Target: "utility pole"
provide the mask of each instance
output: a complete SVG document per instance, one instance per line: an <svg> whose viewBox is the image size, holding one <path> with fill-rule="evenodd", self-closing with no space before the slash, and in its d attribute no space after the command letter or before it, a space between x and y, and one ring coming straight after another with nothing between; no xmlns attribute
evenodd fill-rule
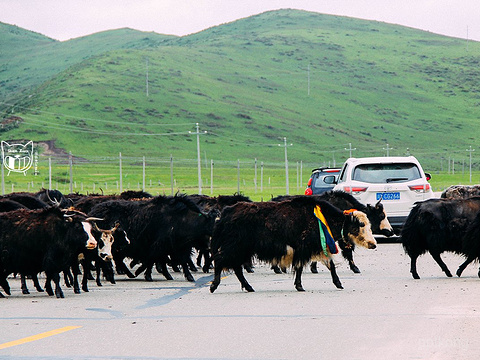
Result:
<svg viewBox="0 0 480 360"><path fill-rule="evenodd" d="M387 151L387 157L389 157L389 150L393 150L395 148L390 148L388 143L385 145L387 145L386 148L384 148L382 149Z"/></svg>
<svg viewBox="0 0 480 360"><path fill-rule="evenodd" d="M351 159L352 155L352 151L356 150L356 148L352 148L352 144L350 142L349 144L349 148L345 148L346 151L349 151L349 156Z"/></svg>
<svg viewBox="0 0 480 360"><path fill-rule="evenodd" d="M465 151L469 152L469 180L471 184L472 182L472 152L476 150L471 148L473 147L471 146Z"/></svg>
<svg viewBox="0 0 480 360"><path fill-rule="evenodd" d="M73 193L73 165L72 154L70 150L69 155L69 166L70 178L70 182L69 187L70 193Z"/></svg>
<svg viewBox="0 0 480 360"><path fill-rule="evenodd" d="M208 133L205 131L201 133L199 130L199 123L196 123L196 131L197 132L193 133L189 131L190 134L196 134L197 136L197 158L198 178L198 194L201 195L202 193L202 188L201 169L201 163L200 146L199 135Z"/></svg>
<svg viewBox="0 0 480 360"><path fill-rule="evenodd" d="M142 187L142 191L145 191L146 189L146 188L145 181L146 183L145 174L145 167L146 165L145 156L143 156L143 178Z"/></svg>
<svg viewBox="0 0 480 360"><path fill-rule="evenodd" d="M119 156L119 170L120 186L120 192L123 192L123 183L122 166L122 156L120 151Z"/></svg>
<svg viewBox="0 0 480 360"><path fill-rule="evenodd" d="M292 146L294 144L289 144L287 145L287 139L288 138L284 137L284 145L278 144L278 146L283 146L285 150L285 162L286 180L286 195L289 195L289 180L288 163L287 150L287 146Z"/></svg>
<svg viewBox="0 0 480 360"><path fill-rule="evenodd" d="M148 58L146 58L146 95L148 98L149 94L149 87L148 70L148 64L149 66Z"/></svg>

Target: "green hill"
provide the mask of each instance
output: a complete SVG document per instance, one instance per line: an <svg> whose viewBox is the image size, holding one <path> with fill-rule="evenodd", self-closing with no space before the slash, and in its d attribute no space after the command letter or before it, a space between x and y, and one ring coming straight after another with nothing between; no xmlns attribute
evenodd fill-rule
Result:
<svg viewBox="0 0 480 360"><path fill-rule="evenodd" d="M63 42L56 41L37 33L25 30L15 26L0 23L0 73L0 99L6 102L13 98L18 98L19 93L29 95L33 87L37 86L53 76L84 60L111 50L135 48L140 49L156 46L166 40L175 37L137 31L130 29L122 29L103 32ZM5 108L1 105L0 109Z"/></svg>
<svg viewBox="0 0 480 360"><path fill-rule="evenodd" d="M195 122L209 134L202 135L202 150L208 158L227 160L258 158L263 161L282 161L284 156L282 145L284 137L294 145L288 149L290 160L316 164L334 159L338 164L347 157L349 142L356 150L354 156L381 156L388 143L391 155L402 155L409 151L430 167L440 167L440 159L451 155L466 158L465 150L479 138L478 116L480 73L478 69L480 43L470 41L467 50L465 41L395 25L295 10L282 10L268 12L212 28L189 36L173 37L124 29L111 31L65 42L57 42L23 30L22 51L15 52L15 65L0 57L0 80L7 83L20 77L27 83L9 89L14 94L29 86L16 100L4 101L6 114L22 118L17 127L5 128L1 138L41 141L54 140L57 147L86 158L97 156L114 156L120 152L134 156L169 157L192 159L196 157L196 138L187 131L195 131ZM1 29L0 44L14 41L13 35L6 36L4 24ZM39 56L27 56L33 48Z"/></svg>

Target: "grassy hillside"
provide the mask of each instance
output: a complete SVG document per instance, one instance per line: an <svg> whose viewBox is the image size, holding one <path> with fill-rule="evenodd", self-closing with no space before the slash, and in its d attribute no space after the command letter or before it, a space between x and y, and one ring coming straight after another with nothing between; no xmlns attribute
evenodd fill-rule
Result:
<svg viewBox="0 0 480 360"><path fill-rule="evenodd" d="M478 67L479 43L470 41L467 52L465 41L389 24L294 10L282 10L269 12L179 38L168 38L127 30L118 30L60 43L37 38L38 47L45 41L65 55L55 58L56 69L50 68L50 75L36 62L34 75L45 79L40 86L26 93L8 112L23 119L19 126L1 134L4 139L55 140L56 146L88 159L97 156L115 156L120 152L133 156L168 157L171 153L177 158L194 159L196 155L196 138L187 131L195 131L195 123L209 132L201 137L202 158L229 160L257 158L262 161L280 162L284 160L283 137L293 144L288 150L289 160L315 164L330 162L340 163L349 155L345 148L352 144L355 156L384 156L386 146L393 147L389 155L414 154L430 168L440 168L447 157L453 157L460 161L469 155L464 151L479 138L478 116L480 73ZM25 75L21 68L29 66L28 59L22 59L14 70L6 69L0 76Z"/></svg>
<svg viewBox="0 0 480 360"><path fill-rule="evenodd" d="M13 98L18 98L20 94L29 95L32 88L41 84L48 79L71 66L91 57L114 49L145 48L152 46L156 46L167 39L176 37L138 31L130 29L122 29L103 32L63 42L56 41L40 34L22 29L16 26L0 23L0 74L0 101L8 103ZM0 110L10 109L6 105L0 104Z"/></svg>

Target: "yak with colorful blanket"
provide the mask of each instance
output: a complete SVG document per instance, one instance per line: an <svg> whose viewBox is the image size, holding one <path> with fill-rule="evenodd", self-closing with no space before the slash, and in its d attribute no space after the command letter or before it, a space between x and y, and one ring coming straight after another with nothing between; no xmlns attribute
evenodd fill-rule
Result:
<svg viewBox="0 0 480 360"><path fill-rule="evenodd" d="M300 197L278 202L266 202L238 203L223 210L220 219L215 226L212 238L212 254L215 265L215 275L209 291L214 292L220 283L221 272L225 269L233 269L244 290L255 291L243 275L242 264L256 257L261 261L284 266L292 266L295 272L295 288L299 291L304 291L301 280L302 269L312 260L320 260L329 268L333 281L337 288L343 288L335 269L331 254L337 252L335 240L342 238L347 243L354 243L369 248L376 248L376 242L373 236L370 223L366 215L359 211L345 213L327 202L313 197Z"/></svg>

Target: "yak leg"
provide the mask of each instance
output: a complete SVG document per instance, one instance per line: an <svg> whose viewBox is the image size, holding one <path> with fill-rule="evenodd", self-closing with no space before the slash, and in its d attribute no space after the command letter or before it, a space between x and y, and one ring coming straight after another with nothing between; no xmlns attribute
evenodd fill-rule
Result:
<svg viewBox="0 0 480 360"><path fill-rule="evenodd" d="M3 275L0 281L0 285L3 289L7 295L11 295L10 287L8 282L7 279L7 275Z"/></svg>
<svg viewBox="0 0 480 360"><path fill-rule="evenodd" d="M69 269L68 269L63 272L64 276L64 280L65 284L66 287L70 288L73 282L73 277Z"/></svg>
<svg viewBox="0 0 480 360"><path fill-rule="evenodd" d="M191 258L191 256L188 260L188 266L190 270L190 271L195 272L199 271L198 270L195 264Z"/></svg>
<svg viewBox="0 0 480 360"><path fill-rule="evenodd" d="M294 267L295 275L295 279L294 284L297 291L303 292L305 291L302 285L301 278L302 273L303 271L303 267L299 266L300 267Z"/></svg>
<svg viewBox="0 0 480 360"><path fill-rule="evenodd" d="M447 277L452 277L452 275L447 266L443 261L440 256L440 253L431 253L431 255L433 258L445 273Z"/></svg>
<svg viewBox="0 0 480 360"><path fill-rule="evenodd" d="M413 255L409 254L411 259L411 262L410 271L414 279L420 279L419 275L418 275L416 263L417 261L418 255Z"/></svg>
<svg viewBox="0 0 480 360"><path fill-rule="evenodd" d="M456 273L456 274L459 278L463 272L468 265L473 261L475 260L476 256L469 256L464 263L461 264L457 270Z"/></svg>
<svg viewBox="0 0 480 360"><path fill-rule="evenodd" d="M21 275L21 284L22 294L30 294L30 293L27 287L26 282L26 276L22 274Z"/></svg>
<svg viewBox="0 0 480 360"><path fill-rule="evenodd" d="M162 274L165 278L167 280L173 280L173 278L169 272L168 271L167 265L165 260L161 260L156 262L156 267L158 272Z"/></svg>
<svg viewBox="0 0 480 360"><path fill-rule="evenodd" d="M278 274L282 274L282 272L279 266L277 265L272 265L271 268L274 272L274 273Z"/></svg>
<svg viewBox="0 0 480 360"><path fill-rule="evenodd" d="M54 294L51 283L51 279L48 275L45 282L45 286L44 286L46 291L49 296L53 296Z"/></svg>
<svg viewBox="0 0 480 360"><path fill-rule="evenodd" d="M152 275L152 271L154 264L154 262L152 261L147 261L149 262L145 265L142 264L142 266L145 266L145 275L144 273L145 280L150 282L153 281Z"/></svg>
<svg viewBox="0 0 480 360"><path fill-rule="evenodd" d="M203 250L199 250L196 260L196 262L197 266L201 267L202 265L201 266L203 254Z"/></svg>
<svg viewBox="0 0 480 360"><path fill-rule="evenodd" d="M145 265L142 263L135 272L135 277L136 277L146 270L146 265Z"/></svg>
<svg viewBox="0 0 480 360"><path fill-rule="evenodd" d="M52 280L54 281L55 285L55 294L57 298L64 298L64 295L62 290L60 286L60 277L59 273L54 273L52 276Z"/></svg>
<svg viewBox="0 0 480 360"><path fill-rule="evenodd" d="M82 279L82 290L85 292L89 292L88 285L88 276L85 271L84 271Z"/></svg>
<svg viewBox="0 0 480 360"><path fill-rule="evenodd" d="M329 268L332 278L332 280L335 286L340 289L343 289L343 287L339 278L336 272L335 264L334 264L333 260L330 260L329 264L326 266Z"/></svg>
<svg viewBox="0 0 480 360"><path fill-rule="evenodd" d="M361 272L354 262L353 257L353 250L351 249L343 249L342 252L343 257L348 261L350 269L355 273L361 273Z"/></svg>
<svg viewBox="0 0 480 360"><path fill-rule="evenodd" d="M317 267L317 263L318 262L314 261L310 264L310 269L312 273L318 273Z"/></svg>
<svg viewBox="0 0 480 360"><path fill-rule="evenodd" d="M190 271L188 264L188 263L183 262L181 266L182 266L183 272L186 279L190 282L194 282L195 280L193 276Z"/></svg>
<svg viewBox="0 0 480 360"><path fill-rule="evenodd" d="M235 274L240 282L242 286L242 289L244 289L248 292L254 292L254 290L244 277L243 272L242 266L241 265L233 268Z"/></svg>
<svg viewBox="0 0 480 360"><path fill-rule="evenodd" d="M209 257L205 257L204 267L203 265L202 270L205 273L209 273L209 270L212 266L213 259L210 255Z"/></svg>
<svg viewBox="0 0 480 360"><path fill-rule="evenodd" d="M215 266L214 271L214 279L212 282L210 286L210 292L213 293L217 288L220 283L221 279L222 266Z"/></svg>
<svg viewBox="0 0 480 360"><path fill-rule="evenodd" d="M54 272L52 273L48 272L47 275L45 287L47 292L50 296L53 296L53 292L51 284L51 281L53 281L55 285L55 294L57 298L64 298L64 295L62 290L60 286L60 277L59 273Z"/></svg>
<svg viewBox="0 0 480 360"><path fill-rule="evenodd" d="M119 275L123 275L123 274L127 275L128 278L135 278L136 276L129 270L127 266L124 262L123 259L125 258L116 258L114 259L115 263L117 272Z"/></svg>
<svg viewBox="0 0 480 360"><path fill-rule="evenodd" d="M105 279L111 283L112 284L116 284L115 279L113 267L113 263L111 261L105 262L100 262L99 260L100 267L104 275Z"/></svg>
<svg viewBox="0 0 480 360"><path fill-rule="evenodd" d="M74 292L75 294L79 294L81 293L79 284L78 280L78 276L80 273L80 268L78 262L74 262L76 263L72 265L72 269L73 275L71 275L73 279L72 283ZM84 272L85 274L85 269Z"/></svg>
<svg viewBox="0 0 480 360"><path fill-rule="evenodd" d="M97 286L101 287L102 286L101 281L101 271L102 271L100 262L98 261L104 261L102 260L95 260L96 279L96 282Z"/></svg>
<svg viewBox="0 0 480 360"><path fill-rule="evenodd" d="M253 264L251 260L249 260L249 261L243 264L243 267L247 273L254 273Z"/></svg>
<svg viewBox="0 0 480 360"><path fill-rule="evenodd" d="M37 274L33 274L32 276L32 280L35 288L36 288L37 292L44 292L44 291L39 282Z"/></svg>

